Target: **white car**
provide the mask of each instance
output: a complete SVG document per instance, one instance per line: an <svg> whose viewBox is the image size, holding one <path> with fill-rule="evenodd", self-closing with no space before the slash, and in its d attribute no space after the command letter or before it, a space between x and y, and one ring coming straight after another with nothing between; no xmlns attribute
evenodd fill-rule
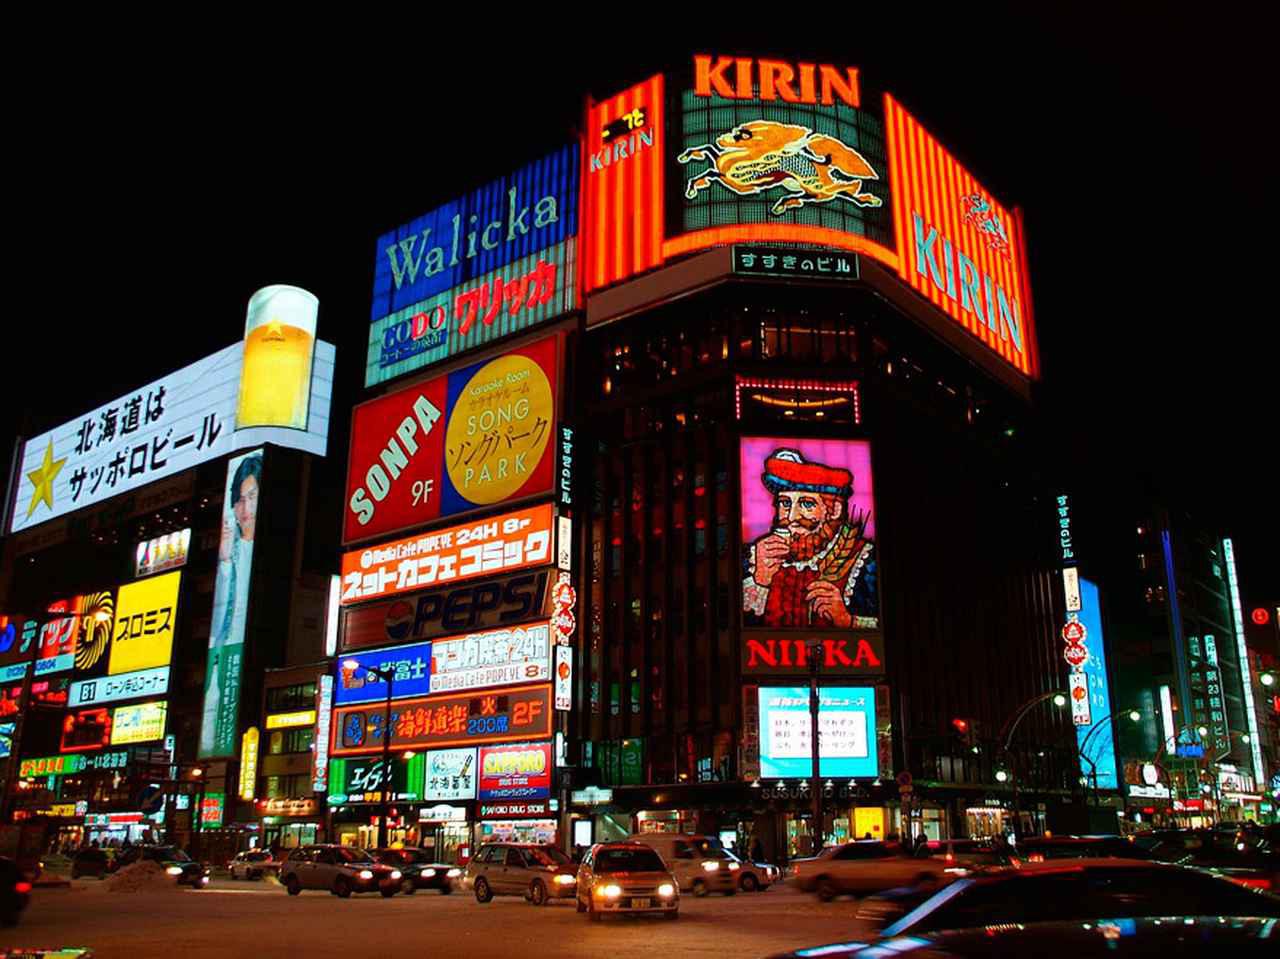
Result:
<svg viewBox="0 0 1280 959"><path fill-rule="evenodd" d="M795 860L792 866L792 873L801 891L815 892L822 901L829 901L840 895L862 896L897 887L948 881L954 877L946 872L951 864L942 859L916 857L905 851L899 844L876 841L857 841L826 849L817 857Z"/></svg>
<svg viewBox="0 0 1280 959"><path fill-rule="evenodd" d="M230 878L234 880L245 879L250 880L263 878L269 875L278 875L280 863L274 859L269 851L256 849L239 852L228 864Z"/></svg>

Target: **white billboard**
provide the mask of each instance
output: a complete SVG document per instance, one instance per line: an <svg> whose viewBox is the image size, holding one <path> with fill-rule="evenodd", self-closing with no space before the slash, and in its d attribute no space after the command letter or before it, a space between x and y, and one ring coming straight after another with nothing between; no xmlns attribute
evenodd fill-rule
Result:
<svg viewBox="0 0 1280 959"><path fill-rule="evenodd" d="M477 748L453 748L426 751L426 778L423 797L426 802L435 802L447 800L470 800L476 798L477 766Z"/></svg>
<svg viewBox="0 0 1280 959"><path fill-rule="evenodd" d="M520 626L487 630L455 638L432 641L430 692L434 693L547 681L551 675L551 660L550 621L543 621Z"/></svg>
<svg viewBox="0 0 1280 959"><path fill-rule="evenodd" d="M332 344L316 341L310 375L305 429L266 425L237 429L237 414L242 404L241 374L246 344L239 342L25 442L20 453L8 532L19 532L233 452L267 443L325 456L336 351ZM260 392L271 392L269 383Z"/></svg>

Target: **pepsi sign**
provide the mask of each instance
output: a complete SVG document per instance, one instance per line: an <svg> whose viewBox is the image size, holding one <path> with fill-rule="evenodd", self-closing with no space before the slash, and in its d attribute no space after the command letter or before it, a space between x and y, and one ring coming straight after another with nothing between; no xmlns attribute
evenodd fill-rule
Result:
<svg viewBox="0 0 1280 959"><path fill-rule="evenodd" d="M348 609L344 613L340 646L343 651L418 641L513 624L545 615L550 573L544 569L489 580L478 583L432 589Z"/></svg>

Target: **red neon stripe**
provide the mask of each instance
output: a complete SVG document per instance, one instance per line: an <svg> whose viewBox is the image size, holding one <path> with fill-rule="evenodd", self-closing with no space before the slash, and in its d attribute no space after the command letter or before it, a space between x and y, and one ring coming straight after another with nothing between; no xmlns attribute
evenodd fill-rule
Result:
<svg viewBox="0 0 1280 959"><path fill-rule="evenodd" d="M662 248L664 256L669 257L716 246L745 242L789 242L806 243L848 250L866 255L896 270L900 262L897 253L860 235L850 234L830 228L796 224L746 224L703 229L665 241Z"/></svg>

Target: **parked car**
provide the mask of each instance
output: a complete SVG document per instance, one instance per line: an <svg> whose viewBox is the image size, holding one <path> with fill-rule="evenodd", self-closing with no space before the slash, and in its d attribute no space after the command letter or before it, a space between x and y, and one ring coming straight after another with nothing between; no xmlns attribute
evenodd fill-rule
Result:
<svg viewBox="0 0 1280 959"><path fill-rule="evenodd" d="M642 833L629 836L627 841L648 846L656 851L676 879L682 892L690 892L699 897L715 892L733 895L738 891L738 875L742 866L724 847L719 838L714 836L667 833Z"/></svg>
<svg viewBox="0 0 1280 959"><path fill-rule="evenodd" d="M765 891L771 885L778 880L780 873L779 868L770 864L746 861L731 851L726 850L726 855L734 862L738 863L737 878L738 888L745 892Z"/></svg>
<svg viewBox="0 0 1280 959"><path fill-rule="evenodd" d="M395 849L374 850L374 857L380 862L398 869L402 872L402 893L412 895L419 889L436 889L443 895L451 894L464 872L460 867L434 861L432 850L414 847L404 847Z"/></svg>
<svg viewBox="0 0 1280 959"><path fill-rule="evenodd" d="M1273 956L1276 946L1271 937L1274 920L1259 918L1224 918L1189 915L1159 918L1109 918L985 926L981 928L931 932L806 948L772 959L799 959L821 955L825 959L859 959L863 956L920 956L932 959L1003 956L1070 956L1074 959L1121 959L1126 956L1165 956L1246 959Z"/></svg>
<svg viewBox="0 0 1280 959"><path fill-rule="evenodd" d="M281 864L268 850L255 849L240 852L227 864L231 880L243 879L250 880L259 879L269 875L278 875Z"/></svg>
<svg viewBox="0 0 1280 959"><path fill-rule="evenodd" d="M1201 871L1164 864L1132 860L1099 858L1055 861L987 871L956 879L885 930L885 936L915 935L938 930L1017 923L1044 922L1105 916L1135 917L1181 915L1246 916L1280 916L1280 898Z"/></svg>
<svg viewBox="0 0 1280 959"><path fill-rule="evenodd" d="M490 843L482 847L468 864L463 879L463 886L472 890L478 902L487 903L496 895L521 895L537 907L553 899L573 897L576 889L576 867L572 859L559 848L549 844L515 843Z"/></svg>
<svg viewBox="0 0 1280 959"><path fill-rule="evenodd" d="M840 895L862 896L901 886L944 882L948 865L943 859L913 855L897 843L861 840L829 848L816 857L794 860L792 868L798 887L804 892L813 892L823 901L830 901Z"/></svg>
<svg viewBox="0 0 1280 959"><path fill-rule="evenodd" d="M400 889L402 874L400 870L386 864L378 863L364 850L333 844L301 846L291 852L280 870L280 878L289 895L296 896L304 889L327 890L342 898L348 898L354 893L378 893L389 899Z"/></svg>
<svg viewBox="0 0 1280 959"><path fill-rule="evenodd" d="M116 858L105 849L97 847L83 847L75 852L70 862L70 878L76 879L88 876L104 879L117 869Z"/></svg>
<svg viewBox="0 0 1280 959"><path fill-rule="evenodd" d="M624 842L597 844L584 856L577 873L576 898L578 913L586 912L592 921L601 921L605 914L661 914L665 920L678 920L680 889L676 877L656 851L648 845L628 841Z"/></svg>
<svg viewBox="0 0 1280 959"><path fill-rule="evenodd" d="M140 861L152 861L164 866L167 873L173 876L178 885L188 885L195 889L200 889L209 883L210 870L205 864L194 861L183 849L173 846L144 844L135 846L121 852L114 862L117 871Z"/></svg>
<svg viewBox="0 0 1280 959"><path fill-rule="evenodd" d="M32 876L22 869L15 860L7 857L0 857L0 926L12 927L17 925L22 913L28 905L32 888Z"/></svg>

